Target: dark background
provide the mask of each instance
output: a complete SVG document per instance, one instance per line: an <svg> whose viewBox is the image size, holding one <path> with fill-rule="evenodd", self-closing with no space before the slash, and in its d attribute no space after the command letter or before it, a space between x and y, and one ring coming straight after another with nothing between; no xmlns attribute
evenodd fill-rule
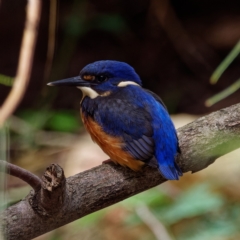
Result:
<svg viewBox="0 0 240 240"><path fill-rule="evenodd" d="M161 96L168 107L171 113L185 112L195 114L202 114L239 102L239 91L210 108L204 107L204 101L211 96L224 89L240 77L240 58L237 58L224 74L216 86L209 83L209 78L211 74L237 42L240 37L240 2L236 0L225 1L217 0L208 1L204 0L193 1L189 0L163 1L134 0L130 1L118 0L99 1L95 0L87 1L62 1L57 2L57 22L55 40L55 51L50 73L45 74L47 54L50 1L43 1L41 20L30 84L22 102L19 108L40 108L49 104L57 108L78 109L80 97L78 90L66 89L53 90L46 87L46 82L77 75L82 67L91 62L103 59L111 59L124 61L133 66L142 79L144 86L151 89ZM19 50L24 26L26 1L3 0L0 6L0 73L6 75L14 77L16 72ZM4 100L11 88L0 85L0 103Z"/></svg>

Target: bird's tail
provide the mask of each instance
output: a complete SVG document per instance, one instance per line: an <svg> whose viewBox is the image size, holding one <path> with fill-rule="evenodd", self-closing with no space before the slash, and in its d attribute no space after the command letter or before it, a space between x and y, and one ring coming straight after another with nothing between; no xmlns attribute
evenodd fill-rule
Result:
<svg viewBox="0 0 240 240"><path fill-rule="evenodd" d="M166 165L160 164L159 168L160 172L164 178L168 179L169 180L177 180L180 178L178 177L183 175L181 170L178 165L174 162L174 165L168 166L170 165Z"/></svg>

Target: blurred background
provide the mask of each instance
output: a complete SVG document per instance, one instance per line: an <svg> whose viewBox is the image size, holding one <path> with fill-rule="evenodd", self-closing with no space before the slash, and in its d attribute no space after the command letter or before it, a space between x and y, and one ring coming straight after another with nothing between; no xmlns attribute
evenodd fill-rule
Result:
<svg viewBox="0 0 240 240"><path fill-rule="evenodd" d="M91 0L51 0L42 2L42 13L30 82L21 104L7 123L7 131L1 131L1 142L6 142L9 161L33 172L40 176L50 163L59 163L64 169L67 177L100 164L108 157L92 142L82 125L79 115L79 104L82 93L76 89L46 87L47 82L78 75L79 71L87 64L97 60L108 59L123 61L132 65L141 77L144 86L159 94L167 106L176 126L180 127L202 115L239 102L240 62L238 55L240 51L240 0L197 0L193 1L187 0L105 0L101 1ZM63 240L67 239L98 240L118 239L133 240L235 240L240 239L240 166L239 161L240 151L234 151L218 160L208 168L193 175L188 173L179 181L166 183L60 228L37 238L39 240ZM27 1L1 0L0 5L0 101L1 105L11 89L12 82L16 72L26 13ZM8 196L8 204L13 204L26 196L31 189L24 182L9 176L7 180ZM218 82L214 85L210 83L210 77L213 84L219 78ZM214 96L212 101L205 102ZM211 78L216 69L217 73Z"/></svg>

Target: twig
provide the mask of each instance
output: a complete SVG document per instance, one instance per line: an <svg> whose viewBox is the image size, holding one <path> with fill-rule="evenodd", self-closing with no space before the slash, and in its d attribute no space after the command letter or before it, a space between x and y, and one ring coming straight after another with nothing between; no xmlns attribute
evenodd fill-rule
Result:
<svg viewBox="0 0 240 240"><path fill-rule="evenodd" d="M17 177L21 179L30 185L35 191L36 193L41 187L41 183L42 183L41 179L32 173L24 169L12 164L7 162L7 161L0 160L0 170L4 171L13 176Z"/></svg>
<svg viewBox="0 0 240 240"><path fill-rule="evenodd" d="M157 219L146 205L142 204L142 205L135 208L135 210L140 219L146 224L156 237L156 240L172 240L172 239L164 225Z"/></svg>
<svg viewBox="0 0 240 240"><path fill-rule="evenodd" d="M0 110L0 128L12 113L20 102L27 87L30 77L33 59L34 50L37 36L37 31L39 23L40 16L41 2L40 0L29 0L27 7L27 15L21 48L17 73L12 89L7 98L3 104Z"/></svg>

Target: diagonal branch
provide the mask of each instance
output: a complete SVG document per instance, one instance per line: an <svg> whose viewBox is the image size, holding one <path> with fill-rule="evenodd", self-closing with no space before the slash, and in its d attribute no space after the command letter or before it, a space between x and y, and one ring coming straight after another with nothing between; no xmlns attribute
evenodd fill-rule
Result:
<svg viewBox="0 0 240 240"><path fill-rule="evenodd" d="M57 197L61 201L53 201L54 203L51 210L55 209L56 211L51 211L47 214L42 214L38 211L33 210L30 204L33 199L38 199L32 193L24 199L15 205L8 208L0 217L5 227L5 233L8 239L31 239L101 209L160 184L165 181L158 171L149 167L145 167L142 171L137 173L123 167L112 164L105 164L68 178L65 183L63 176L56 187L57 188L62 186L62 190ZM219 157L240 147L240 103L201 118L183 127L178 130L180 146L182 153L177 160L179 165L184 172L190 171L195 172L205 168ZM54 171L56 176L63 175ZM51 198L54 198L55 194L50 194Z"/></svg>

